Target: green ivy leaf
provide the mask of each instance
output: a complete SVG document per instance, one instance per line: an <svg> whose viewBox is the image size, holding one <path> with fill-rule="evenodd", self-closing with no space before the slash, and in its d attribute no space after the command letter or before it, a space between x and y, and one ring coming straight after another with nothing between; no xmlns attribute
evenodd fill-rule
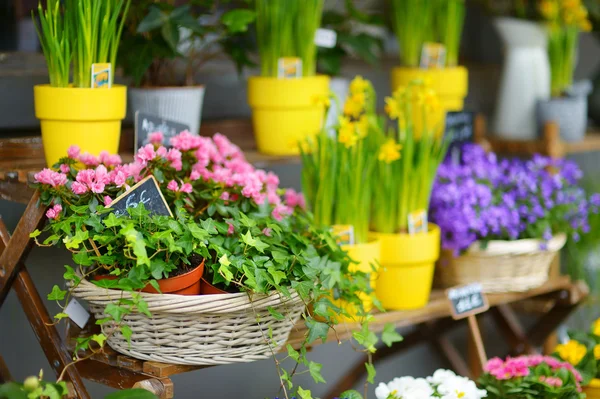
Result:
<svg viewBox="0 0 600 399"><path fill-rule="evenodd" d="M387 323L384 327L381 338L384 344L388 346L388 347L392 346L393 343L398 342L400 342L404 339L401 335L396 332L395 328L392 323Z"/></svg>
<svg viewBox="0 0 600 399"><path fill-rule="evenodd" d="M300 398L301 399L313 399L312 396L312 394L310 390L304 390L303 388L299 387L297 393Z"/></svg>
<svg viewBox="0 0 600 399"><path fill-rule="evenodd" d="M229 32L233 34L236 33L246 32L249 24L250 24L254 21L256 17L256 13L251 10L247 9L238 8L230 11L224 14L222 18L222 22L227 28Z"/></svg>
<svg viewBox="0 0 600 399"><path fill-rule="evenodd" d="M114 303L110 303L106 306L105 311L105 313L111 316L115 321L119 322L123 319L121 318L128 313L127 309Z"/></svg>
<svg viewBox="0 0 600 399"><path fill-rule="evenodd" d="M282 314L276 311L273 307L270 306L267 308L269 312L277 321L281 321L285 319L285 316Z"/></svg>
<svg viewBox="0 0 600 399"><path fill-rule="evenodd" d="M67 292L68 291L62 290L56 285L54 285L50 294L48 294L47 299L49 300L60 301L64 300L64 299Z"/></svg>
<svg viewBox="0 0 600 399"><path fill-rule="evenodd" d="M252 236L250 232L250 230L247 230L246 234L242 235L241 238L244 243L249 246L254 247L256 243L256 241Z"/></svg>
<svg viewBox="0 0 600 399"><path fill-rule="evenodd" d="M374 384L374 379L376 375L376 371L374 365L371 363L365 363L365 365L367 372L367 380L370 384Z"/></svg>
<svg viewBox="0 0 600 399"><path fill-rule="evenodd" d="M123 220L118 218L117 217L114 213L110 213L108 216L103 219L103 222L106 227L110 228L118 226L120 226L123 224Z"/></svg>
<svg viewBox="0 0 600 399"><path fill-rule="evenodd" d="M152 317L151 313L149 310L147 302L140 298L141 299L138 299L136 303L137 309L139 312L149 317Z"/></svg>
<svg viewBox="0 0 600 399"><path fill-rule="evenodd" d="M88 231L81 230L77 230L74 236L64 238L63 241L67 249L78 249L81 244L83 241L88 239L89 235Z"/></svg>
<svg viewBox="0 0 600 399"><path fill-rule="evenodd" d="M38 229L36 229L36 230L31 233L30 233L29 237L31 238L35 238L39 236L41 233L42 232Z"/></svg>
<svg viewBox="0 0 600 399"><path fill-rule="evenodd" d="M324 383L326 382L324 378L323 378L321 374L322 364L317 363L312 361L310 361L308 366L309 372L316 384L321 382Z"/></svg>
<svg viewBox="0 0 600 399"><path fill-rule="evenodd" d="M130 346L131 344L132 331L131 328L127 325L121 325L120 330L123 335L123 336L128 342Z"/></svg>
<svg viewBox="0 0 600 399"><path fill-rule="evenodd" d="M68 265L66 265L64 266L66 270L64 274L63 273L63 278L68 281L72 281L76 284L80 284L78 283L82 280L81 279L76 273L74 269Z"/></svg>
<svg viewBox="0 0 600 399"><path fill-rule="evenodd" d="M128 390L118 391L105 396L105 399L159 399L155 395L148 391L144 389L130 389Z"/></svg>
<svg viewBox="0 0 600 399"><path fill-rule="evenodd" d="M209 237L209 233L204 229L194 223L189 223L188 226L189 230L193 237L201 241L205 240Z"/></svg>
<svg viewBox="0 0 600 399"><path fill-rule="evenodd" d="M65 313L59 313L55 315L54 318L58 320L64 319L69 317L69 315Z"/></svg>
<svg viewBox="0 0 600 399"><path fill-rule="evenodd" d="M276 270L275 267L268 267L268 271L271 276L272 276L275 283L275 285L279 285L282 280L286 279L286 274L282 271Z"/></svg>
<svg viewBox="0 0 600 399"><path fill-rule="evenodd" d="M349 390L340 394L339 397L345 399L363 399L362 395L358 392L355 390Z"/></svg>
<svg viewBox="0 0 600 399"><path fill-rule="evenodd" d="M306 322L308 328L308 332L307 343L310 344L316 340L316 339L321 338L322 342L326 341L329 329L329 325L325 323L320 322L310 319L309 318Z"/></svg>
<svg viewBox="0 0 600 399"><path fill-rule="evenodd" d="M97 343L101 347L103 347L105 342L107 338L104 334L95 334L91 336L91 339Z"/></svg>
<svg viewBox="0 0 600 399"><path fill-rule="evenodd" d="M292 344L287 344L286 347L288 354L288 356L294 360L294 361L299 362L300 356L299 352L294 349L291 345Z"/></svg>

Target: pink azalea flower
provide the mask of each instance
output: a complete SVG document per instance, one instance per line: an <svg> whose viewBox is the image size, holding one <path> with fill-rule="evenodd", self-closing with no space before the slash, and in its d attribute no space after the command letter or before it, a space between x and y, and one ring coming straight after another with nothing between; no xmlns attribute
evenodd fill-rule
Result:
<svg viewBox="0 0 600 399"><path fill-rule="evenodd" d="M112 202L113 201L111 197L107 196L103 196L105 197L103 198L105 206L109 207Z"/></svg>
<svg viewBox="0 0 600 399"><path fill-rule="evenodd" d="M85 165L88 166L96 166L100 163L99 159L95 156L88 153L84 153L79 156L79 161Z"/></svg>
<svg viewBox="0 0 600 399"><path fill-rule="evenodd" d="M139 149L135 156L135 160L139 163L141 164L145 164L150 161L151 161L156 157L156 153L152 144L148 144Z"/></svg>
<svg viewBox="0 0 600 399"><path fill-rule="evenodd" d="M69 165L65 164L61 164L60 166L60 170L61 172L67 174L65 173L69 173L70 169Z"/></svg>
<svg viewBox="0 0 600 399"><path fill-rule="evenodd" d="M218 133L213 136L213 141L218 149L221 155L225 157L232 157L241 154L239 147L231 143L227 137L219 133Z"/></svg>
<svg viewBox="0 0 600 399"><path fill-rule="evenodd" d="M167 160L170 161L170 166L174 168L174 169L178 171L182 169L182 154L178 149L174 148L172 148L167 152L166 157Z"/></svg>
<svg viewBox="0 0 600 399"><path fill-rule="evenodd" d="M109 151L102 151L99 155L98 159L100 163L105 165L109 167L114 166L120 165L122 162L122 160L120 156L116 154L111 154L107 152Z"/></svg>
<svg viewBox="0 0 600 399"><path fill-rule="evenodd" d="M114 170L110 172L109 176L110 178L110 182L112 183L119 188L126 184L127 179L127 175L123 167L118 169L114 169Z"/></svg>
<svg viewBox="0 0 600 399"><path fill-rule="evenodd" d="M165 158L167 154L167 148L163 146L161 146L156 150L156 154L160 157Z"/></svg>
<svg viewBox="0 0 600 399"><path fill-rule="evenodd" d="M86 169L79 171L76 176L76 181L85 185L90 186L94 181L95 175L95 171L92 169Z"/></svg>
<svg viewBox="0 0 600 399"><path fill-rule="evenodd" d="M278 176L275 174L271 172L269 172L267 173L266 182L267 186L271 187L276 188L278 187L280 182Z"/></svg>
<svg viewBox="0 0 600 399"><path fill-rule="evenodd" d="M63 208L62 207L60 204L57 204L47 210L46 215L48 219L54 219L58 218L59 215Z"/></svg>
<svg viewBox="0 0 600 399"><path fill-rule="evenodd" d="M104 184L109 184L111 179L107 170L105 166L103 165L99 165L96 169L94 178L96 182Z"/></svg>
<svg viewBox="0 0 600 399"><path fill-rule="evenodd" d="M181 151L187 151L198 148L200 144L200 136L194 135L187 130L182 132L176 136L171 138L170 141L171 146Z"/></svg>
<svg viewBox="0 0 600 399"><path fill-rule="evenodd" d="M183 184L182 184L179 191L181 192L188 193L192 193L193 189L191 184L189 183L185 183Z"/></svg>
<svg viewBox="0 0 600 399"><path fill-rule="evenodd" d="M305 199L303 194L301 193L297 193L295 190L291 189L287 189L285 193L285 199L286 205L292 208L299 207L302 209L305 209L306 205Z"/></svg>
<svg viewBox="0 0 600 399"><path fill-rule="evenodd" d="M279 221L283 220L284 217L290 215L291 211L287 206L280 204L273 209L272 214L273 218Z"/></svg>
<svg viewBox="0 0 600 399"><path fill-rule="evenodd" d="M87 185L80 183L76 181L72 183L71 190L72 190L74 194L81 195L89 191L89 189Z"/></svg>
<svg viewBox="0 0 600 399"><path fill-rule="evenodd" d="M196 170L192 170L191 174L190 172L190 177L189 177L191 181L195 181L199 179L201 177L200 172Z"/></svg>
<svg viewBox="0 0 600 399"><path fill-rule="evenodd" d="M176 181L174 180L172 180L168 183L167 188L169 190L175 192L179 191L179 187Z"/></svg>
<svg viewBox="0 0 600 399"><path fill-rule="evenodd" d="M63 173L56 172L48 168L44 168L43 170L35 174L34 178L36 182L43 184L52 185L50 186L55 187L64 186L67 182L67 176Z"/></svg>
<svg viewBox="0 0 600 399"><path fill-rule="evenodd" d="M227 233L228 235L232 235L235 231L233 224L231 224L228 220L227 225L228 223L228 229Z"/></svg>
<svg viewBox="0 0 600 399"><path fill-rule="evenodd" d="M270 237L272 236L272 229L267 227L262 230L262 232L265 236Z"/></svg>
<svg viewBox="0 0 600 399"><path fill-rule="evenodd" d="M158 131L159 132L150 133L148 137L149 142L152 144L158 145L162 144L162 143L164 139L163 133Z"/></svg>
<svg viewBox="0 0 600 399"><path fill-rule="evenodd" d="M104 183L97 182L93 182L90 187L92 192L98 194L104 193L105 185Z"/></svg>
<svg viewBox="0 0 600 399"><path fill-rule="evenodd" d="M230 193L225 191L221 194L220 199L225 200L223 201L228 201L230 198Z"/></svg>
<svg viewBox="0 0 600 399"><path fill-rule="evenodd" d="M270 205L277 205L281 203L281 198L275 191L269 190L267 192L267 199Z"/></svg>
<svg viewBox="0 0 600 399"><path fill-rule="evenodd" d="M78 158L80 154L80 150L79 146L75 145L71 145L68 149L67 151L68 157L72 159L76 159Z"/></svg>

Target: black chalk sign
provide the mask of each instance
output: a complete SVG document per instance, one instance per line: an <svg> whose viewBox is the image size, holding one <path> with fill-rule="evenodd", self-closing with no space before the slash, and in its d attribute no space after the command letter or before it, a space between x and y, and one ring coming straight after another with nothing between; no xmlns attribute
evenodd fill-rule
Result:
<svg viewBox="0 0 600 399"><path fill-rule="evenodd" d="M446 116L445 129L445 135L449 140L450 142L448 150L448 155L456 162L458 162L460 155L460 149L463 144L473 142L474 138L474 122L475 114L472 112L460 111L462 112L448 112Z"/></svg>
<svg viewBox="0 0 600 399"><path fill-rule="evenodd" d="M129 190L114 200L111 204L109 208L114 210L116 216L128 215L127 209L136 207L140 204L144 204L145 208L153 215L173 216L169 207L161 192L157 182L153 176L149 176L139 182Z"/></svg>
<svg viewBox="0 0 600 399"><path fill-rule="evenodd" d="M185 124L159 117L139 111L135 111L135 150L149 143L149 136L151 133L160 132L163 134L165 146L168 146L169 139L175 136L185 130L189 130L189 126Z"/></svg>
<svg viewBox="0 0 600 399"><path fill-rule="evenodd" d="M452 317L455 319L460 319L487 311L490 308L486 297L483 293L481 284L476 283L450 289L446 292L451 308Z"/></svg>

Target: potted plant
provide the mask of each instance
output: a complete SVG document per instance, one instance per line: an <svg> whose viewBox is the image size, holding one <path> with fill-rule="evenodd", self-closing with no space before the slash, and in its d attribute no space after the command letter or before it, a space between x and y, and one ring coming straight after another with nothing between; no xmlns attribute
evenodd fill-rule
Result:
<svg viewBox="0 0 600 399"><path fill-rule="evenodd" d="M69 394L67 384L59 379L56 383L43 381L43 371L40 372L38 377L32 376L26 378L22 384L14 382L10 382L0 385L0 399L59 399L68 398ZM144 389L130 389L119 391L105 396L104 399L157 399L156 395Z"/></svg>
<svg viewBox="0 0 600 399"><path fill-rule="evenodd" d="M493 399L521 399L533 397L561 398L571 398L578 399L586 397L581 392L580 384L583 379L579 372L570 364L549 356L533 355L508 358L504 361L498 358L491 359L484 368L485 373L478 381L479 385L488 392L488 398Z"/></svg>
<svg viewBox="0 0 600 399"><path fill-rule="evenodd" d="M247 31L247 27L254 19L254 11L242 8L235 8L225 12L219 6L230 1L198 0L179 6L172 0L160 2L152 0L142 0L134 3L131 8L130 15L120 48L120 62L126 75L132 78L133 84L129 91L130 105L133 111L142 111L164 118L187 124L194 135L199 133L205 87L196 83L195 74L209 61L224 52L235 58L234 50L231 44L239 34ZM249 62L245 57L236 58L239 69Z"/></svg>
<svg viewBox="0 0 600 399"><path fill-rule="evenodd" d="M256 25L261 75L248 78L248 102L252 110L253 126L259 151L270 154L291 155L299 153L298 142L311 135L317 134L323 125L325 116L325 106L317 99L326 97L329 90L329 77L316 74L317 50L314 41L316 30L320 27L324 0L290 0L283 2L267 0L256 0Z"/></svg>
<svg viewBox="0 0 600 399"><path fill-rule="evenodd" d="M377 399L401 399L409 397L430 398L449 398L480 399L486 397L487 393L485 390L479 389L473 381L465 377L459 376L450 370L438 369L433 375L426 378L419 378L407 377L395 378L387 384L383 383L379 384L375 391L375 395Z"/></svg>
<svg viewBox="0 0 600 399"><path fill-rule="evenodd" d="M569 340L566 342L557 346L554 355L560 359L572 365L579 371L583 378L582 384L584 393L588 399L595 399L600 397L600 370L599 366L600 356L600 319L597 319L590 327L589 331L576 330L568 332Z"/></svg>
<svg viewBox="0 0 600 399"><path fill-rule="evenodd" d="M574 85L573 80L580 31L591 31L591 23L588 18L588 10L580 0L573 1L555 0L545 0L540 3L540 11L547 25L548 37L548 54L550 62L551 80L551 99L538 101L538 121L540 125L553 121L557 122L560 128L560 137L567 141L581 141L585 135L587 124L587 97L591 91L591 84L588 80Z"/></svg>
<svg viewBox="0 0 600 399"><path fill-rule="evenodd" d="M481 283L485 292L523 291L542 285L548 278L549 267L557 253L564 245L568 235L577 241L580 234L589 230L588 215L590 211L597 213L600 202L600 196L594 195L588 198L578 183L582 173L574 162L566 160L557 160L537 155L528 160L498 160L495 154L486 152L479 146L472 144L463 146L461 163L457 164L448 161L440 169L434 186L430 208L431 219L441 228L444 254L437 269L438 284L445 287L474 282Z"/></svg>
<svg viewBox="0 0 600 399"><path fill-rule="evenodd" d="M536 8L537 0L513 0L501 2L490 0L479 0L489 14L494 16L493 22L503 44L504 54L504 60L496 107L492 121L492 131L500 138L519 140L532 140L538 138L538 126L536 116L536 108L538 101L550 98L550 69L547 51L547 36L543 26L538 22L539 16Z"/></svg>
<svg viewBox="0 0 600 399"><path fill-rule="evenodd" d="M79 145L84 151L97 155L104 150L114 153L118 151L121 124L126 112L126 87L119 85L112 85L116 63L117 47L131 0L111 0L96 2L89 0L69 0L64 5L58 0L47 0L45 9L39 4L39 20L36 24L38 35L48 68L50 84L36 85L34 91L35 113L41 124L43 145L47 164L54 165L64 153L71 143ZM97 73L98 82L92 80L92 64L103 64L104 73ZM106 74L106 64L110 65L110 72Z"/></svg>
<svg viewBox="0 0 600 399"><path fill-rule="evenodd" d="M302 316L307 326L306 342L298 352L288 345L288 356L307 368L316 381L322 381L321 366L307 359L305 346L317 339L326 339L330 328L349 313L333 304L332 299L348 302L364 315L362 295L371 295L368 275L350 271L351 260L337 245L329 232L316 227L310 216L302 208L302 197L296 193L279 189L277 176L255 168L246 161L242 152L221 134L210 138L184 132L170 139L171 150L164 147L162 133L151 134L150 143L139 149L133 162L124 164L106 155L94 159L84 158L73 148L56 170L47 169L36 175L42 203L50 207L47 214L51 222L44 230L51 235L42 240L39 230L31 234L43 245L63 244L73 251L74 267L67 267L68 292L55 286L48 298L63 301L72 295L88 301L104 332L78 341L77 350L99 351L106 341L113 349L137 358L160 360L171 363L204 365L251 361L272 356L282 348L293 326ZM188 259L195 253L205 258L205 281L227 292L219 295L170 295L140 292L149 285L160 292L160 281ZM168 205L176 214L172 217L152 215L141 205L129 209L127 214L115 215L109 206L115 198L149 176L154 176ZM361 334L354 337L367 353L373 353L377 338L368 328L369 318L365 317ZM288 398L294 373L283 370L278 360L277 367L283 391ZM182 328L165 340L156 341L152 337L164 335L165 326L175 323ZM105 269L119 278L96 281L90 279L91 273ZM400 339L391 325L386 327L382 339L389 344Z"/></svg>
<svg viewBox="0 0 600 399"><path fill-rule="evenodd" d="M386 112L396 123L397 132L391 131L392 135L380 135L378 157L375 169L373 189L372 218L371 228L381 241L381 268L375 292L385 309L410 309L423 307L427 304L431 288L435 262L439 255L440 230L437 226L427 221L427 212L432 187L438 166L445 157L448 144L443 138L445 112L436 93L422 82L417 81L398 89L393 96L386 98Z"/></svg>
<svg viewBox="0 0 600 399"><path fill-rule="evenodd" d="M357 264L352 268L371 275L371 285L375 289L376 273L380 259L380 242L369 235L369 226L372 194L371 187L376 159L372 155L377 149L377 136L382 129L376 110L376 94L371 83L358 76L351 82L348 99L340 113L339 121L332 129L323 129L318 136L308 138L301 145L303 191L307 194L308 204L314 214L316 223L325 228L333 226L333 232L345 234L345 238L337 238L343 243L342 247ZM371 305L370 298L366 296L365 308L369 309Z"/></svg>
<svg viewBox="0 0 600 399"><path fill-rule="evenodd" d="M319 47L317 57L317 71L331 77L330 89L342 103L346 101L349 89L350 79L341 76L342 60L351 57L356 57L373 66L378 66L380 53L383 49L383 38L374 31L383 26L380 16L367 14L360 11L352 1L346 0L343 12L333 9L324 10L321 27L335 31L337 39L334 47L329 48ZM339 115L338 107L330 107L327 113L326 127L330 128L337 124Z"/></svg>
<svg viewBox="0 0 600 399"><path fill-rule="evenodd" d="M391 73L392 91L407 85L415 79L424 79L430 81L430 85L438 94L443 108L447 111L462 111L468 88L468 76L466 68L458 66L458 54L464 21L465 7L464 0L432 0L418 1L392 0L392 23L400 48L402 66L394 68ZM440 67L429 67L423 68L422 61L424 46L429 42L440 42L445 48L445 63Z"/></svg>

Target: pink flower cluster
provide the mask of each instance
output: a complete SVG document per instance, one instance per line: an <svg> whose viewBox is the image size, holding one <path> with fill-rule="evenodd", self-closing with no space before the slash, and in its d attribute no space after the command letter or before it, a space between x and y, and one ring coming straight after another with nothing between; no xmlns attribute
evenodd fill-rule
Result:
<svg viewBox="0 0 600 399"><path fill-rule="evenodd" d="M520 377L525 377L530 375L530 369L544 363L548 365L553 371L560 369L568 369L574 376L576 381L580 383L583 379L580 373L570 364L549 356L535 355L529 356L521 356L513 358L507 358L505 362L499 358L494 358L488 361L484 369L487 372L498 380L507 380ZM556 381L552 380L547 384L556 383Z"/></svg>
<svg viewBox="0 0 600 399"><path fill-rule="evenodd" d="M96 194L104 193L106 185L111 184L111 177L104 165L100 165L95 169L86 169L79 171L76 177L76 181L72 183L71 190L78 195L84 194L90 191Z"/></svg>
<svg viewBox="0 0 600 399"><path fill-rule="evenodd" d="M60 204L56 204L48 209L46 213L46 217L49 219L57 219L62 211L63 208L62 207Z"/></svg>
<svg viewBox="0 0 600 399"><path fill-rule="evenodd" d="M68 180L66 173L57 172L47 168L46 168L41 171L35 174L34 178L36 182L49 185L56 188L56 187L65 186Z"/></svg>
<svg viewBox="0 0 600 399"><path fill-rule="evenodd" d="M168 184L167 187L170 191L177 192L190 193L194 190L193 189L192 185L189 183L182 183L180 186L175 180L171 180Z"/></svg>
<svg viewBox="0 0 600 399"><path fill-rule="evenodd" d="M554 387L560 387L563 385L563 381L558 377L553 377L539 376L539 381L547 384Z"/></svg>

